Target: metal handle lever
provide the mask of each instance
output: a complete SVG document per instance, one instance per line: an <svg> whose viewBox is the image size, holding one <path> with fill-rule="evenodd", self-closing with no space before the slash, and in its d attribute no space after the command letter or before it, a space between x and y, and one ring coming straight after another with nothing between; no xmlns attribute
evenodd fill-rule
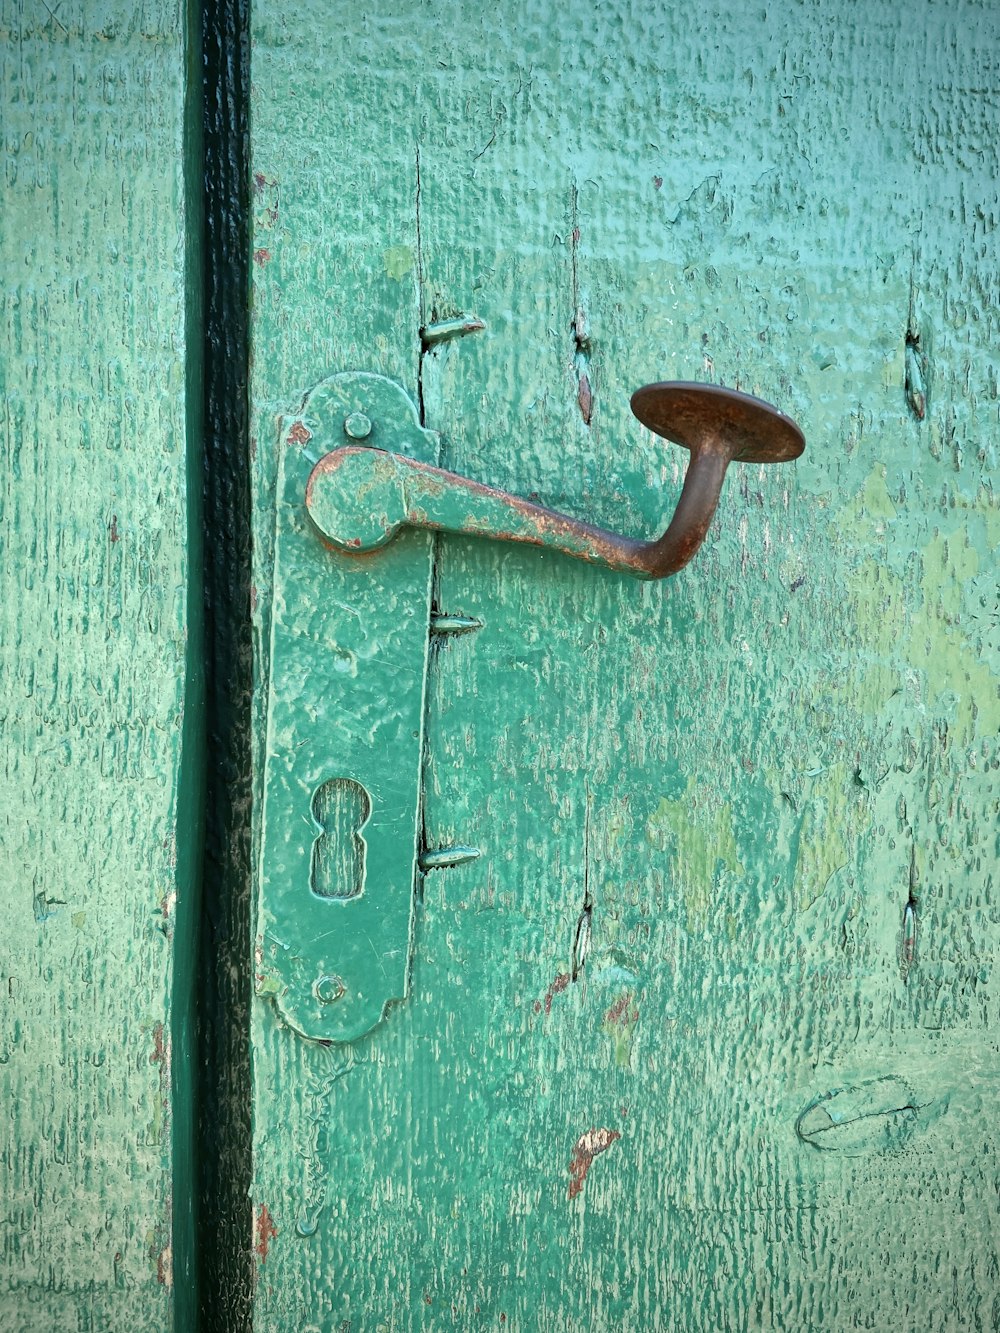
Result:
<svg viewBox="0 0 1000 1333"><path fill-rule="evenodd" d="M355 443L335 449L318 460L307 482L306 506L314 524L329 542L348 553L363 554L385 545L404 525L536 545L643 579L657 579L676 573L693 558L710 527L729 462L773 463L792 460L803 452L805 440L797 425L772 405L738 391L692 383L669 382L644 386L631 396L632 413L651 431L690 450L691 458L673 518L660 539L648 541L626 537L556 512L503 491L386 450ZM344 424L350 436L365 438L368 418L356 415Z"/></svg>

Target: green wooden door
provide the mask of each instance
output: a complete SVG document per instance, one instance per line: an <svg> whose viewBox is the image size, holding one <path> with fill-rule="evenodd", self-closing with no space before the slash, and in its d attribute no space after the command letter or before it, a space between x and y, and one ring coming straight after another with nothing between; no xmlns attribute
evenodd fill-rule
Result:
<svg viewBox="0 0 1000 1333"><path fill-rule="evenodd" d="M698 12L646 0L558 10L526 3L351 6L257 0L251 9L253 429L241 426L239 127L212 80L239 64L240 4L0 3L4 143L2 427L2 851L6 936L0 954L3 1232L0 1319L4 1330L302 1330L991 1329L1000 1327L997 1194L998 582L997 139L1000 27L996 6L817 3ZM279 471L306 394L341 370L388 376L412 398L443 465L623 532L654 533L675 502L684 459L631 420L628 393L660 376L729 384L778 402L806 430L808 452L792 467L734 472L699 560L670 584L643 585L545 552L463 538L410 535L336 585L336 556L316 548L305 580L273 566ZM353 626L307 731L359 784L399 793L391 818L419 823L423 870L403 885L402 997L372 1031L349 1043L308 1040L287 1024L272 980L265 876L251 924L249 825L264 856L267 766L298 750L299 736L270 729L276 695L300 706L309 691L271 673L272 631L297 598L304 658L316 647L312 609ZM324 873L358 875L359 825L384 818L345 782L297 813L306 847L324 837ZM364 742L352 691L389 660L396 676ZM253 589L246 533L228 523L249 483L255 496ZM207 823L203 972L195 978L203 826ZM207 561L200 547L203 449L210 458ZM208 103L199 76L199 23L208 35ZM389 718L406 755L380 742Z"/></svg>
<svg viewBox="0 0 1000 1333"><path fill-rule="evenodd" d="M534 550L448 536L433 540L433 612L482 622L465 634L434 634L412 663L427 676L420 798L424 849L472 846L479 858L418 876L410 992L369 1035L347 1045L303 1040L263 994L253 1015L255 1326L262 1330L963 1329L1000 1327L996 1131L998 748L996 133L1000 25L993 5L806 4L698 9L673 4L356 6L256 1L252 17L253 324L260 773L264 773L273 540L280 423L330 373L371 370L400 382L441 437L443 465L619 530L652 533L674 502L683 461L629 418L629 391L656 377L728 383L778 403L803 425L808 451L794 466L732 474L704 551L675 581L647 586ZM429 347L420 329L465 314L484 330ZM380 614L387 594L373 567L349 614ZM336 693L315 726L337 744Z"/></svg>
<svg viewBox="0 0 1000 1333"><path fill-rule="evenodd" d="M0 3L0 112L4 158L0 187L0 533L0 888L4 925L0 951L0 1215L0 1326L8 1333L148 1333L190 1329L194 1318L193 989L202 808L203 673L199 503L201 484L198 120L200 86L189 65L195 37L186 7L160 0L69 0L48 4Z"/></svg>

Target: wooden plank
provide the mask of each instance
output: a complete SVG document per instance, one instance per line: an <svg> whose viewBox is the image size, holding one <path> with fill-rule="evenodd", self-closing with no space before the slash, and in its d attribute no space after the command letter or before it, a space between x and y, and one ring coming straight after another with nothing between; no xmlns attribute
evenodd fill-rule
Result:
<svg viewBox="0 0 1000 1333"><path fill-rule="evenodd" d="M407 163L420 147L419 262L424 320L474 313L488 329L423 357L420 379L427 425L441 430L445 465L618 529L653 532L676 492L682 463L629 420L628 391L659 376L723 381L774 400L798 419L810 443L795 469L733 475L705 552L669 587L642 587L541 553L449 538L439 542L437 609L484 621L483 630L444 640L432 658L424 821L427 845L474 844L481 858L424 879L409 1000L362 1043L310 1048L259 1009L254 1036L259 1327L509 1329L967 1327L996 1322L995 923L1000 707L995 561L996 297L991 248L999 205L990 95L1000 68L1000 24L984 3L941 12L809 3L764 13L736 7L700 20L679 7L610 4L578 21L514 2L486 12L457 2L326 25L319 5L257 6L256 145L267 162L283 161L281 196L358 200L357 181L378 177L381 203L337 233L329 209L283 238L296 260L276 296L262 271L258 348L273 349L273 309L294 309L274 356L299 365L332 301L324 274L343 274L334 369L376 369L413 351L413 325L364 346L385 286L357 307L354 252L388 253L413 197Z"/></svg>
<svg viewBox="0 0 1000 1333"><path fill-rule="evenodd" d="M61 5L0 5L0 80L5 144L2 246L7 282L0 295L2 413L0 478L4 547L0 601L3 695L0 877L5 889L5 936L0 951L0 1097L6 1109L0 1143L4 1188L0 1320L4 1329L155 1330L191 1326L191 1256L185 1206L191 1195L189 1024L198 822L198 595L188 596L197 561L199 466L192 427L199 400L189 389L189 242L185 151L186 45L183 6L65 0ZM171 1200L176 1190L182 1235L172 1227Z"/></svg>

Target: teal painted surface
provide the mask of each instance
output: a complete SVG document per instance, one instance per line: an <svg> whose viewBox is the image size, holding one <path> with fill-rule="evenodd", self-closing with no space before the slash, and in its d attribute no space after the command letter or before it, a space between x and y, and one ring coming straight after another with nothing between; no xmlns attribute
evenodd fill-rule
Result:
<svg viewBox="0 0 1000 1333"><path fill-rule="evenodd" d="M1000 72L1000 32L994 7L815 4L703 14L653 3L561 14L528 3L346 14L303 0L292 7L258 3L254 21L254 312L258 634L267 643L278 418L332 370L367 369L401 381L442 436L442 465L621 531L651 531L680 485L680 461L646 438L626 450L628 390L656 377L723 382L781 404L803 427L810 449L792 468L750 471L730 489L699 559L671 584L643 586L546 553L445 536L436 541L433 614L483 628L433 639L422 795L425 846L471 846L481 855L419 881L410 997L363 1041L331 1048L304 1041L262 1000L253 1027L258 1329L963 1329L997 1324L996 909L1000 783L997 612L997 143L989 93ZM486 327L471 337L427 345L422 327L475 316Z"/></svg>
<svg viewBox="0 0 1000 1333"><path fill-rule="evenodd" d="M187 19L182 6L65 2L55 6L0 4L0 94L4 135L0 244L5 282L0 295L0 507L4 552L0 606L0 861L5 930L0 952L0 1166L4 1223L0 1251L0 1326L8 1333L74 1330L132 1333L191 1327L191 977L198 863L200 695L197 383L197 230L188 208L193 167Z"/></svg>

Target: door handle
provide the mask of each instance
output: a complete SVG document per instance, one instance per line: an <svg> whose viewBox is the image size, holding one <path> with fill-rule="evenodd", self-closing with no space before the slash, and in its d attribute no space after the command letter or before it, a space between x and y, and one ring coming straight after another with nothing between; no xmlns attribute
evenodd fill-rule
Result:
<svg viewBox="0 0 1000 1333"><path fill-rule="evenodd" d="M431 638L434 550L426 532L391 538L403 526L478 534L531 543L648 580L675 572L691 558L708 529L729 461L779 462L801 454L804 437L791 420L766 403L734 391L693 384L653 384L632 396L633 412L651 430L690 449L692 456L677 509L663 536L650 543L623 537L434 467L440 440L421 426L415 405L400 386L378 375L345 371L316 384L295 413L280 419L274 504L273 595L268 609L267 710L260 845L255 989L272 999L283 1020L307 1038L351 1042L367 1034L408 993L416 876L479 854L463 845L428 850L421 846L420 784L423 760L424 693ZM378 549L377 574L360 554Z"/></svg>
<svg viewBox="0 0 1000 1333"><path fill-rule="evenodd" d="M363 412L345 417L344 432L353 441L328 452L316 463L307 482L305 504L314 525L326 540L343 552L361 555L386 545L402 527L422 528L535 545L645 580L659 579L676 573L693 558L706 535L718 503L727 468L731 462L774 463L793 460L803 452L805 440L796 423L769 403L738 391L696 383L666 382L644 386L631 395L632 412L649 430L689 450L691 457L674 515L660 539L647 541L623 536L557 512L517 496L375 445L357 443L373 434L377 425ZM382 438L391 441L391 432L380 422Z"/></svg>

